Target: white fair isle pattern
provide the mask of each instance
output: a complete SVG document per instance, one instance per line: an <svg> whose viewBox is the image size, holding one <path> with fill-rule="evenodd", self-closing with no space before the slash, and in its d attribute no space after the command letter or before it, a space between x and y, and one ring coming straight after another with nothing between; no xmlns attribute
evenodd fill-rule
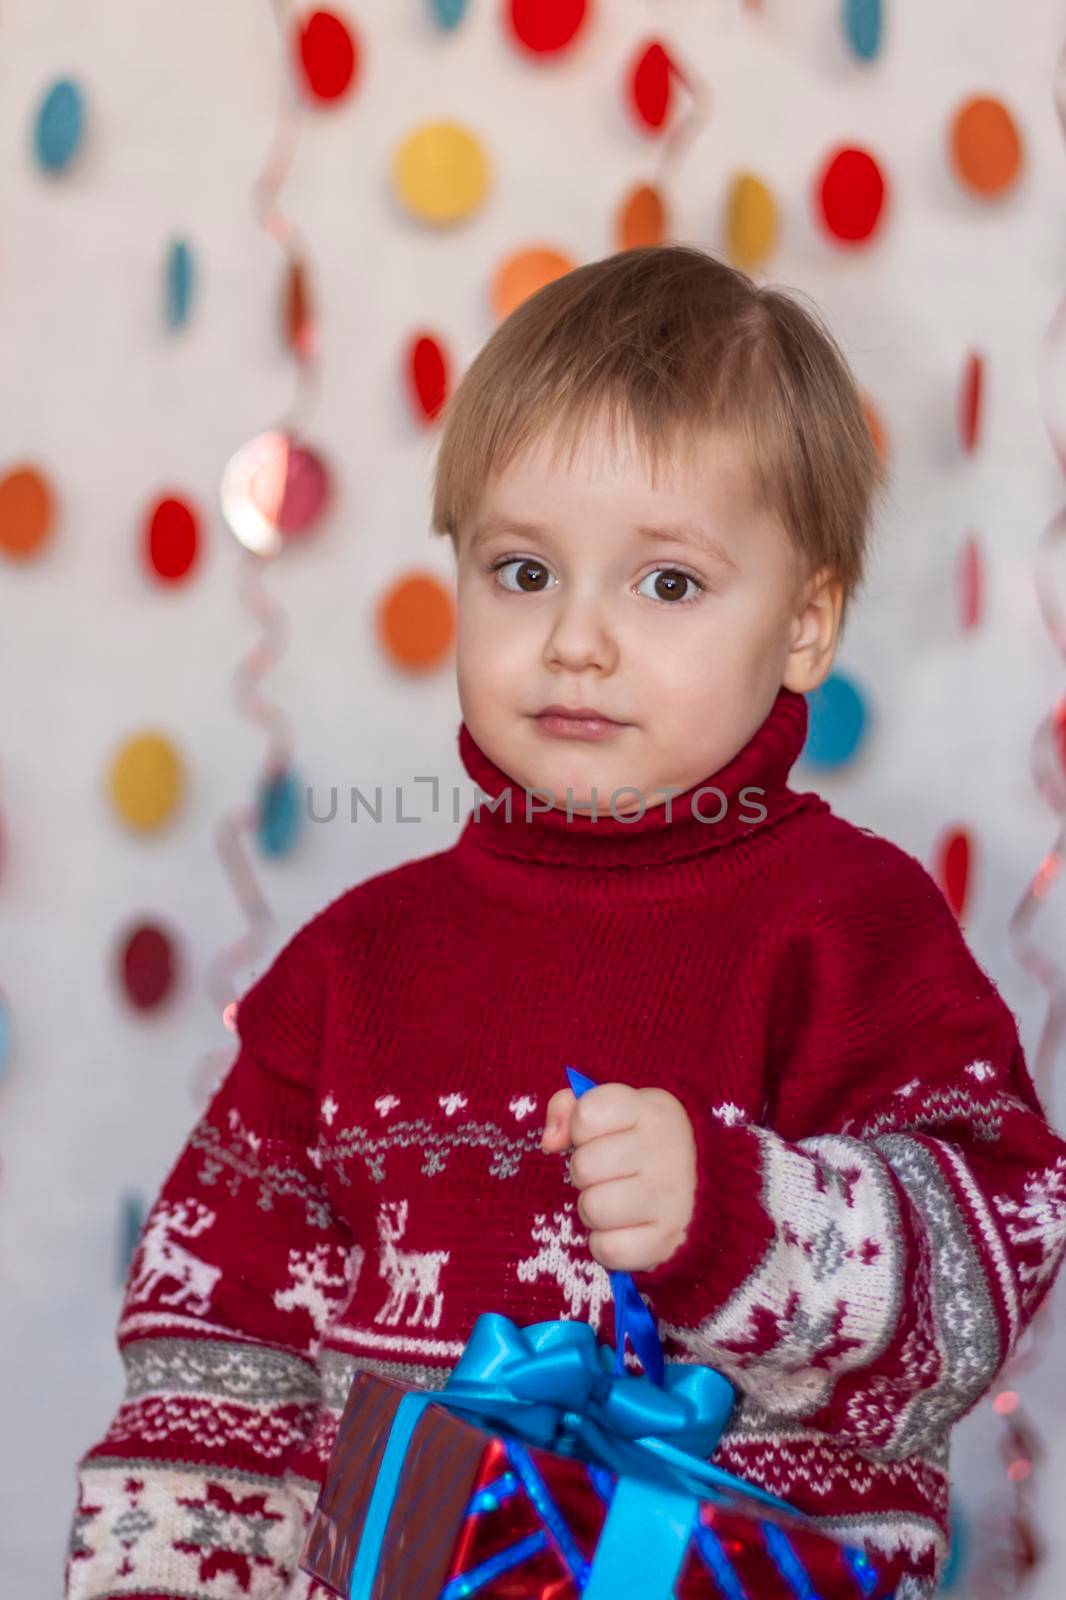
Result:
<svg viewBox="0 0 1066 1600"><path fill-rule="evenodd" d="M157 1462L132 1460L88 1463L81 1469L78 1506L72 1529L68 1558L68 1600L114 1600L127 1595L161 1594L181 1596L183 1600L274 1600L290 1594L289 1582L296 1572L306 1521L306 1508L285 1483L253 1475L162 1467Z"/></svg>
<svg viewBox="0 0 1066 1600"><path fill-rule="evenodd" d="M727 1126L734 1126L746 1123L748 1118L744 1110L733 1102L725 1102L713 1108L712 1112L713 1116Z"/></svg>
<svg viewBox="0 0 1066 1600"><path fill-rule="evenodd" d="M306 1345L310 1353L314 1353L326 1329L346 1308L355 1292L366 1253L359 1245L347 1251L340 1246L320 1244L309 1250L291 1249L288 1254L288 1288L274 1292L273 1303L277 1309L287 1312L304 1311L310 1319L314 1330Z"/></svg>
<svg viewBox="0 0 1066 1600"><path fill-rule="evenodd" d="M535 1112L537 1105L536 1097L528 1095L513 1096L509 1102L508 1108L519 1122L523 1121L527 1116Z"/></svg>
<svg viewBox="0 0 1066 1600"><path fill-rule="evenodd" d="M1027 1179L1024 1186L1025 1198L1021 1203L1004 1194L992 1197L997 1210L1006 1221L1006 1233L1012 1244L1033 1250L1034 1258L1022 1262L1019 1271L1023 1297L1027 1307L1032 1304L1055 1272L1066 1248L1066 1158L1060 1157L1054 1165Z"/></svg>
<svg viewBox="0 0 1066 1600"><path fill-rule="evenodd" d="M179 1307L196 1316L207 1316L210 1310L211 1296L221 1276L221 1270L205 1262L190 1249L188 1242L201 1236L216 1223L216 1212L194 1199L177 1203L158 1202L148 1217L132 1263L126 1298L127 1307L155 1299L162 1305ZM164 1284L172 1285L165 1292L160 1286Z"/></svg>
<svg viewBox="0 0 1066 1600"><path fill-rule="evenodd" d="M603 1308L611 1299L610 1278L605 1268L597 1261L580 1253L587 1244L587 1236L575 1222L576 1210L574 1203L569 1203L560 1211L553 1213L550 1221L545 1214L535 1215L532 1239L540 1247L536 1253L519 1260L517 1268L518 1281L531 1284L543 1278L555 1279L564 1294L567 1308L561 1315L568 1318L588 1321L598 1332Z"/></svg>
<svg viewBox="0 0 1066 1600"><path fill-rule="evenodd" d="M245 1446L266 1462L280 1462L302 1439L310 1418L305 1411L282 1411L275 1402L227 1404L209 1396L183 1396L179 1403L166 1393L149 1395L134 1401L122 1401L107 1434L108 1446L131 1444L173 1446L188 1451L195 1449L217 1457L221 1463L235 1446Z"/></svg>
<svg viewBox="0 0 1066 1600"><path fill-rule="evenodd" d="M374 1107L382 1118L386 1118L392 1111L400 1105L400 1098L390 1093L377 1098L374 1103Z"/></svg>
<svg viewBox="0 0 1066 1600"><path fill-rule="evenodd" d="M440 1286L441 1271L450 1259L450 1251L411 1251L398 1248L408 1223L408 1201L382 1202L379 1207L377 1224L380 1243L379 1272L389 1285L388 1296L373 1320L388 1326L394 1326L402 1320L409 1326L437 1327L440 1323L443 1309L443 1292Z"/></svg>
<svg viewBox="0 0 1066 1600"><path fill-rule="evenodd" d="M860 1141L836 1136L813 1137L793 1146L762 1127L751 1125L761 1145L762 1206L778 1225L765 1255L724 1306L694 1329L663 1325L696 1359L721 1369L744 1389L756 1390L765 1409L782 1416L799 1416L823 1404L843 1372L872 1362L885 1347L896 1325L901 1297L900 1225L893 1188L881 1162Z"/></svg>

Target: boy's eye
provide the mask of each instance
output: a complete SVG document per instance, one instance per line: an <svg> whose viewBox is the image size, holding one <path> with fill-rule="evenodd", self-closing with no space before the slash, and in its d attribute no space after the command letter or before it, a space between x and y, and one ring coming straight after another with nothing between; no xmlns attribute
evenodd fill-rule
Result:
<svg viewBox="0 0 1066 1600"><path fill-rule="evenodd" d="M516 580L514 584L501 579L502 586L514 592L541 592L546 585L548 574L545 566L533 559L507 558L495 564L492 570L501 573L510 568L517 568Z"/></svg>
<svg viewBox="0 0 1066 1600"><path fill-rule="evenodd" d="M685 594L685 584L691 584L697 593L703 591L704 585L692 575L680 569L670 568L662 568L648 574L638 588L643 593L642 585L655 579L655 592L648 597L670 604L682 604L691 603L695 598L695 594Z"/></svg>
<svg viewBox="0 0 1066 1600"><path fill-rule="evenodd" d="M500 585L510 592L541 593L548 585L550 575L546 566L533 558L503 558L494 564L490 570L501 574ZM655 579L655 591L647 596L669 605L690 604L705 587L695 576L678 568L663 568L647 575L637 592L646 592L642 586ZM694 593L685 593L686 585L691 585ZM506 572L511 575L506 579L501 575Z"/></svg>

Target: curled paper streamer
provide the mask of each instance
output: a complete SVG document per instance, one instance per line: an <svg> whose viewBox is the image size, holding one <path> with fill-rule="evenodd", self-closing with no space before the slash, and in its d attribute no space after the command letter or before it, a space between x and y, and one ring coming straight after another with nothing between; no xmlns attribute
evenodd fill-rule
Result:
<svg viewBox="0 0 1066 1600"><path fill-rule="evenodd" d="M1043 1440L1031 1416L1026 1413L1015 1385L1018 1377L1036 1366L1050 1337L1051 1297L1045 1299L996 1385L992 1404L1003 1422L999 1450L1014 1501L1006 1514L997 1506L982 1521L987 1543L974 1564L973 1586L980 1600L1008 1600L1025 1590L1045 1555L1035 1522L1034 1470L1044 1453ZM1031 748L1031 771L1037 787L1057 822L1056 838L1040 860L1009 921L1009 938L1018 961L1048 990L1048 1010L1032 1062L1034 1083L1046 1109L1051 1110L1052 1073L1059 1055L1066 1018L1066 969L1033 937L1032 924L1060 878L1066 854L1066 696L1061 694L1038 726ZM1042 419L1062 469L1066 475L1066 427L1055 400L1055 376L1061 389L1066 351L1066 297L1064 293L1044 334L1037 366ZM1055 647L1066 661L1066 620L1058 579L1064 558L1065 506L1047 524L1038 543L1035 575L1039 608ZM1066 139L1066 46L1060 52L1054 74L1054 100L1063 134Z"/></svg>
<svg viewBox="0 0 1066 1600"><path fill-rule="evenodd" d="M242 934L213 955L206 980L212 1000L230 1034L235 1031L237 971L261 955L274 919L241 838L250 833L262 839L264 823L263 793L271 793L291 770L292 739L288 718L263 690L263 682L284 649L285 613L280 604L267 594L262 582L263 556L245 546L240 562L241 601L261 625L261 636L234 671L233 693L238 712L259 724L267 734L268 748L256 793L246 802L229 808L215 824L215 848L247 924ZM319 340L303 247L294 224L279 202L279 191L292 166L304 106L290 45L295 14L290 0L271 0L283 77L275 138L253 189L252 208L263 229L278 243L287 257L283 299L285 342L297 365L297 390L294 405L274 429L298 448L304 422L317 394L319 379ZM228 1046L208 1052L195 1069L190 1092L201 1106L209 1099L234 1054L232 1037Z"/></svg>

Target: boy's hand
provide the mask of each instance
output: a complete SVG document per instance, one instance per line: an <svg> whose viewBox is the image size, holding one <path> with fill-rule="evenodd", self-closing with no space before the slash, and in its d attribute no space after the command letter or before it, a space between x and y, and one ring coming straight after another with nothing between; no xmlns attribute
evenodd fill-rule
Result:
<svg viewBox="0 0 1066 1600"><path fill-rule="evenodd" d="M573 1147L569 1177L581 1192L577 1210L589 1233L590 1252L607 1270L647 1271L672 1256L683 1241L694 1210L696 1179L696 1145L690 1118L679 1100L666 1090L608 1083L591 1088L578 1099L570 1089L559 1090L549 1101L542 1150L548 1154Z"/></svg>

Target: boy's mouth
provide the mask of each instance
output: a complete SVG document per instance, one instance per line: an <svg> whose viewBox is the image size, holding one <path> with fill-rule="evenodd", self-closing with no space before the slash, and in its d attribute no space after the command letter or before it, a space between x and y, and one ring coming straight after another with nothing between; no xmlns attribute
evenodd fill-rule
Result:
<svg viewBox="0 0 1066 1600"><path fill-rule="evenodd" d="M611 718L594 708L587 707L569 708L551 704L535 716L534 720L546 733L571 738L597 739L606 737L615 731L629 725Z"/></svg>

